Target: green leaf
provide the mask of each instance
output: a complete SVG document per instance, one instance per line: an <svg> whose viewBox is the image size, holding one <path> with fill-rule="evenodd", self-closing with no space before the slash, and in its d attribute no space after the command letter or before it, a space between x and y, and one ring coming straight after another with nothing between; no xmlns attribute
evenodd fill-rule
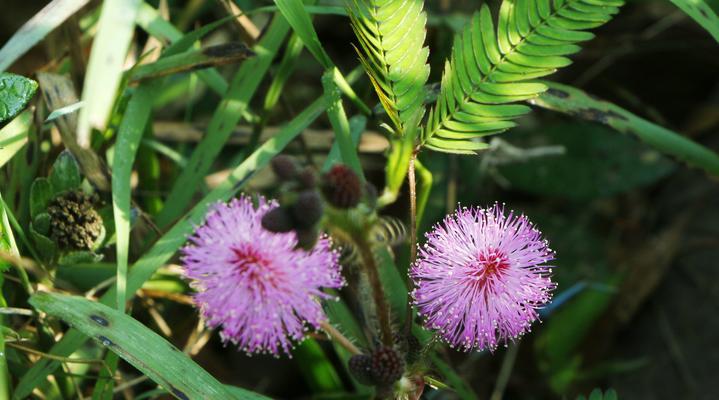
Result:
<svg viewBox="0 0 719 400"><path fill-rule="evenodd" d="M50 181L46 178L40 178L34 179L30 192L30 214L33 219L40 213L45 212L48 205L54 194Z"/></svg>
<svg viewBox="0 0 719 400"><path fill-rule="evenodd" d="M0 127L5 122L13 118L21 112L27 105L36 93L38 86L37 82L31 79L18 75L10 73L0 73Z"/></svg>
<svg viewBox="0 0 719 400"><path fill-rule="evenodd" d="M428 48L424 46L427 16L423 9L424 1L420 0L350 0L348 9L354 32L358 39L362 51L358 53L383 106L392 121L396 131L401 134L408 129L407 125L418 112L423 114L424 87L429 75L430 69L427 63L429 52Z"/></svg>
<svg viewBox="0 0 719 400"><path fill-rule="evenodd" d="M50 225L51 221L50 216L47 212L42 212L35 216L32 222L34 228L36 232L41 234L47 236L49 235Z"/></svg>
<svg viewBox="0 0 719 400"><path fill-rule="evenodd" d="M277 7L295 32L300 38L306 47L323 67L325 69L331 69L334 65L324 49L312 24L311 18L305 7L303 1L297 0L275 0ZM313 3L316 1L304 1L307 3Z"/></svg>
<svg viewBox="0 0 719 400"><path fill-rule="evenodd" d="M56 195L63 192L79 188L81 181L79 166L73 154L66 150L61 152L53 165L52 170L49 177L49 181L52 186L53 192Z"/></svg>
<svg viewBox="0 0 719 400"><path fill-rule="evenodd" d="M15 118L5 126L0 129L0 167L6 164L28 141L28 132L32 126L32 110L27 110Z"/></svg>
<svg viewBox="0 0 719 400"><path fill-rule="evenodd" d="M702 0L669 0L675 5L687 14L712 35L715 40L719 43L719 17L708 3Z"/></svg>
<svg viewBox="0 0 719 400"><path fill-rule="evenodd" d="M293 350L293 354L296 358L299 370L314 393L329 393L343 390L342 382L336 371L321 347L315 340L310 339L304 341Z"/></svg>
<svg viewBox="0 0 719 400"><path fill-rule="evenodd" d="M130 80L143 80L178 73L194 71L215 66L238 63L254 55L244 44L238 43L228 43L214 46L209 46L202 49L192 50L177 54L165 56L154 62L140 65L133 69L130 74Z"/></svg>
<svg viewBox="0 0 719 400"><path fill-rule="evenodd" d="M89 2L89 0L53 0L21 27L0 50L0 72L5 70L24 54L33 47L49 33L60 25L69 17Z"/></svg>
<svg viewBox="0 0 719 400"><path fill-rule="evenodd" d="M620 132L634 135L644 142L665 154L679 159L685 162L690 166L704 169L708 173L719 177L719 154L701 145L682 135L652 123L620 107L592 96L577 88L552 82L543 82L551 89L533 100L532 104L578 117L579 118L607 125Z"/></svg>
<svg viewBox="0 0 719 400"><path fill-rule="evenodd" d="M63 266L74 266L80 264L87 264L99 262L103 259L103 255L88 251L74 251L62 255L58 261L58 265Z"/></svg>
<svg viewBox="0 0 719 400"><path fill-rule="evenodd" d="M530 80L553 73L558 68L568 65L571 61L564 56L580 50L573 43L590 39L594 35L582 31L601 25L609 20L623 2L612 0L570 0L551 2L544 0L533 2L518 0L504 0L500 8L496 30L490 8L485 3L460 33L456 35L450 59L446 62L437 103L430 112L422 137L422 144L431 149L448 153L471 154L484 148L471 140L479 137L503 132L515 125L509 121L528 112L528 108L518 108L510 103L535 98L547 89L545 85Z"/></svg>
<svg viewBox="0 0 719 400"><path fill-rule="evenodd" d="M126 279L128 264L128 256L130 227L131 189L130 178L137 151L152 109L153 96L157 88L156 84L150 83L141 86L134 92L128 104L118 131L112 167L113 174L112 185L113 213L116 238L117 264L117 309L124 311L126 295Z"/></svg>
<svg viewBox="0 0 719 400"><path fill-rule="evenodd" d="M334 74L339 72L333 68L324 73L322 77L322 83L324 88L327 105L327 114L335 134L335 139L338 144L342 162L352 168L356 174L364 180L364 174L360 162L357 149L351 138L349 121L342 104L341 93L334 80Z"/></svg>
<svg viewBox="0 0 719 400"><path fill-rule="evenodd" d="M79 145L86 148L90 146L90 134L92 128L104 130L111 112L123 73L125 59L134 32L135 18L142 0L105 0L102 4L102 9L91 51L83 88L82 99L85 105L80 111L77 130L77 140Z"/></svg>
<svg viewBox="0 0 719 400"><path fill-rule="evenodd" d="M138 321L118 311L104 305L79 297L40 292L32 296L29 301L37 309L67 322L87 336L94 339L135 367L179 399L264 399L261 395L246 391L236 397L230 394L224 386L181 351Z"/></svg>
<svg viewBox="0 0 719 400"><path fill-rule="evenodd" d="M30 236L35 244L35 247L43 261L48 262L53 260L57 254L57 247L55 243L48 237L36 231L32 222L29 226L29 232Z"/></svg>

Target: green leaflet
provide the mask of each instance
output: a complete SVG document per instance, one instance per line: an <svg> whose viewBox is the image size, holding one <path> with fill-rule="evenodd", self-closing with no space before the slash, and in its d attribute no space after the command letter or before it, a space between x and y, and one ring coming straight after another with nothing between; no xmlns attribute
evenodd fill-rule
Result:
<svg viewBox="0 0 719 400"><path fill-rule="evenodd" d="M446 62L437 103L430 112L422 138L422 144L430 149L451 153L473 153L486 147L484 143L473 141L482 136L500 133L516 125L510 121L530 111L528 107L514 103L534 98L548 89L545 85L531 80L553 73L556 69L572 63L566 56L581 50L573 43L592 39L593 35L583 30L599 26L611 19L623 2L619 0L536 0L505 0L501 6L496 29L488 6L484 5L460 34L455 37L451 58Z"/></svg>
<svg viewBox="0 0 719 400"><path fill-rule="evenodd" d="M415 113L422 109L425 95L424 85L427 81L430 71L427 61L429 50L424 44L426 33L425 29L427 18L423 8L423 0L354 0L350 3L349 12L353 29L359 41L362 51L358 51L361 60L378 94L380 101L398 132L403 132Z"/></svg>
<svg viewBox="0 0 719 400"><path fill-rule="evenodd" d="M0 73L0 125L16 116L25 108L37 91L38 85L34 80L18 75L10 73Z"/></svg>
<svg viewBox="0 0 719 400"><path fill-rule="evenodd" d="M265 399L261 395L247 391L240 392L236 395L231 395L224 386L181 351L138 321L120 311L115 310L103 304L79 297L41 292L31 296L30 302L34 307L71 324L86 335L97 340L170 392L175 398L183 399Z"/></svg>

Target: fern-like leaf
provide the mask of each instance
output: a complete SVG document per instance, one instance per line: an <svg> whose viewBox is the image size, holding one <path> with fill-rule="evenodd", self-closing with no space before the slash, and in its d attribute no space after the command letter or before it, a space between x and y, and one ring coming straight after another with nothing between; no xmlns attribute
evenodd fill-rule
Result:
<svg viewBox="0 0 719 400"><path fill-rule="evenodd" d="M427 61L429 50L424 45L426 33L426 15L423 11L423 0L350 0L349 11L353 29L358 39L362 51L358 51L360 59L370 78L378 94L380 101L397 130L404 132L407 126L420 118L412 119L415 113L423 113L424 87L429 75L429 67Z"/></svg>
<svg viewBox="0 0 719 400"><path fill-rule="evenodd" d="M531 80L553 73L558 68L569 65L571 61L566 57L581 50L575 43L592 39L594 34L583 31L604 24L617 12L623 0L504 0L501 6L496 31L489 8L485 5L476 13L462 33L456 36L450 60L446 62L437 103L430 112L422 137L422 144L429 149L452 153L471 153L486 148L486 144L473 139L502 132L516 125L512 120L528 112L528 106L515 103L536 97L547 89L545 85Z"/></svg>

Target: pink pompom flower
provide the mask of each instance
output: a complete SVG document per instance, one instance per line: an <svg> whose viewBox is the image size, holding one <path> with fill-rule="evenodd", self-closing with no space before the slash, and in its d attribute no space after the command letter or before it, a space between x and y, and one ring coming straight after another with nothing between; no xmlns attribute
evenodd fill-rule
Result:
<svg viewBox="0 0 719 400"><path fill-rule="evenodd" d="M550 279L551 267L543 264L554 259L554 254L540 233L524 215L505 214L503 207L496 204L489 208L463 208L448 216L427 234L427 243L419 249L418 261L411 268L410 275L415 285L412 295L414 302L428 329L438 330L439 336L453 347L458 347L466 351L488 349L492 352L500 344L517 338L527 332L538 316L538 309L551 300L551 292L556 286Z"/></svg>
<svg viewBox="0 0 719 400"><path fill-rule="evenodd" d="M260 197L256 207L248 196L243 196L228 203L218 203L211 208L203 225L198 227L190 238L190 244L183 248L184 276L192 281L192 285L197 291L194 298L210 328L221 327L220 334L223 341L232 343L248 353L288 354L295 343L303 340L308 326L317 328L326 318L319 300L333 297L321 290L327 288L338 289L344 285L336 251L332 250L329 237L323 236L311 251L295 249L297 241L295 233L275 233L265 230L261 224L262 216L278 204Z"/></svg>

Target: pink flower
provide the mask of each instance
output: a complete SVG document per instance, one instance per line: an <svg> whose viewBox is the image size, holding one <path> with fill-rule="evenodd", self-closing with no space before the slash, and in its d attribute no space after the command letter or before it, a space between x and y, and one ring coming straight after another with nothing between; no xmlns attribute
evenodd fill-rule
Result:
<svg viewBox="0 0 719 400"><path fill-rule="evenodd" d="M294 344L304 338L307 325L317 328L321 322L327 320L319 300L332 297L321 288L341 288L344 284L336 252L331 249L331 242L326 236L321 238L312 251L295 250L296 233L272 233L262 228L261 219L264 214L277 206L276 202L259 198L256 208L249 197L243 196L227 204L219 203L212 207L203 225L197 228L190 240L191 244L182 249L186 276L197 291L194 298L210 328L221 327L220 334L224 342L231 342L248 353L288 354Z"/></svg>
<svg viewBox="0 0 719 400"><path fill-rule="evenodd" d="M551 292L556 286L550 279L551 266L542 265L554 258L554 253L538 231L524 215L517 216L512 212L505 216L503 207L496 204L489 209L463 208L448 216L427 235L427 243L419 249L419 256L409 273L415 284L412 297L428 328L438 330L443 340L466 351L488 349L492 351L501 343L518 337L528 331L532 322L538 318L537 310L551 300Z"/></svg>

